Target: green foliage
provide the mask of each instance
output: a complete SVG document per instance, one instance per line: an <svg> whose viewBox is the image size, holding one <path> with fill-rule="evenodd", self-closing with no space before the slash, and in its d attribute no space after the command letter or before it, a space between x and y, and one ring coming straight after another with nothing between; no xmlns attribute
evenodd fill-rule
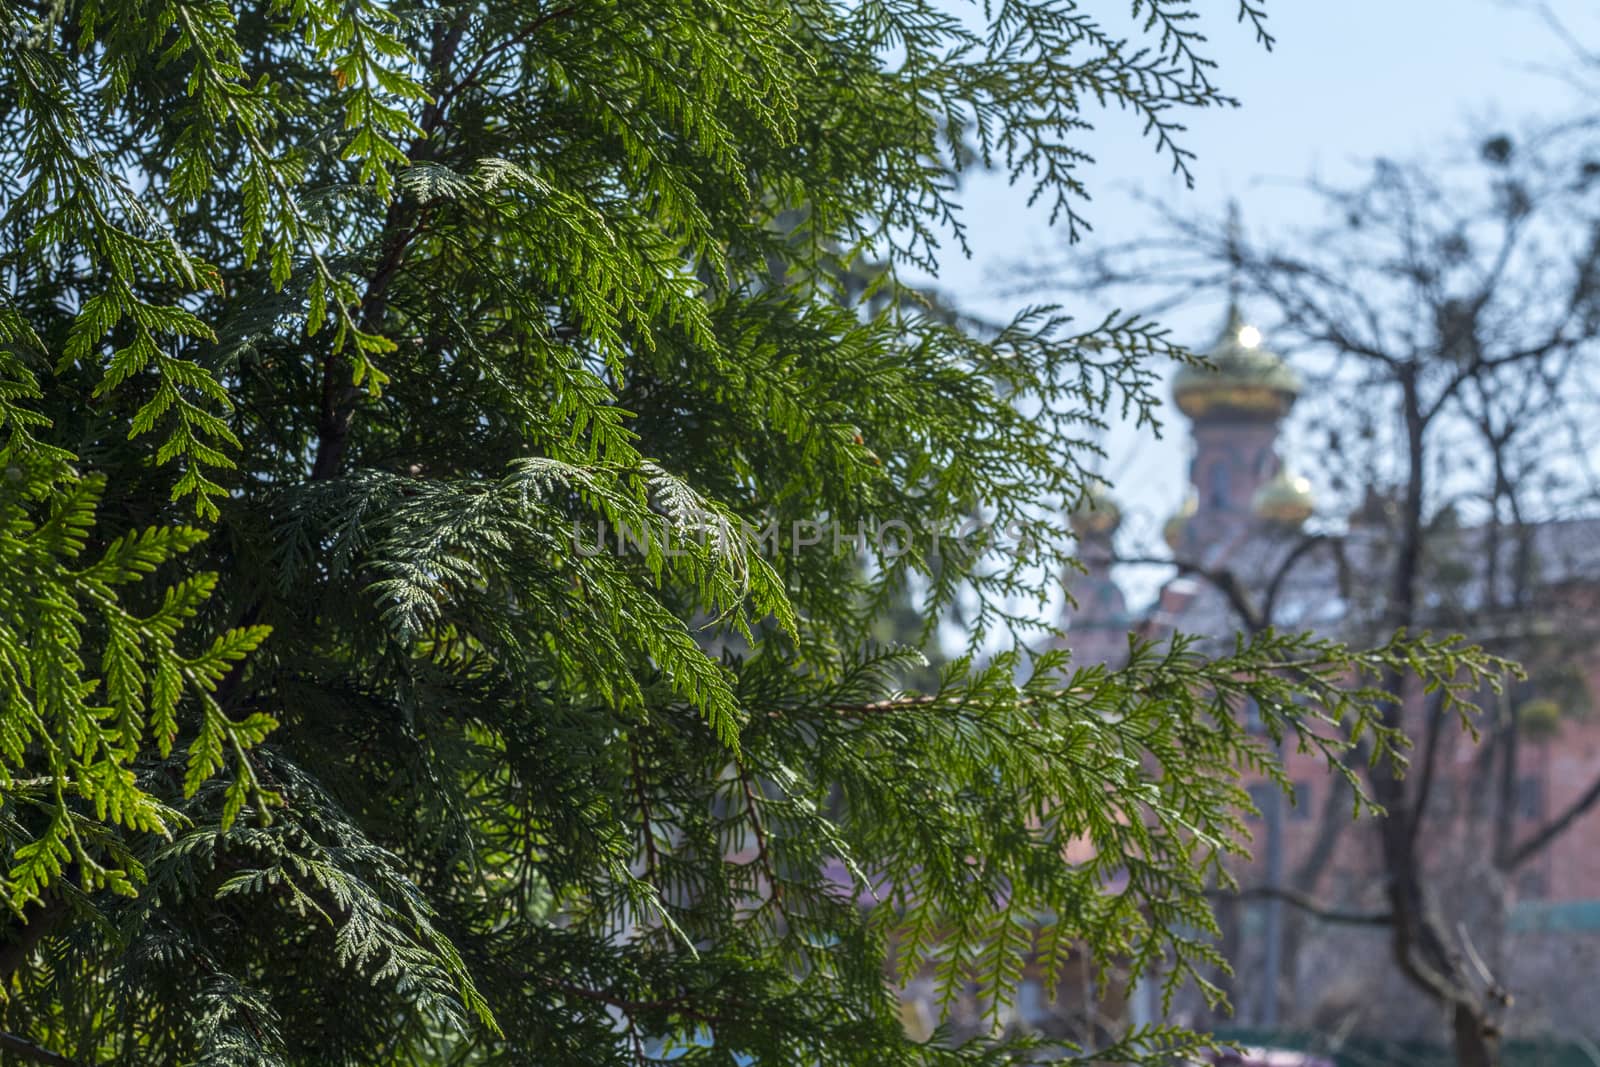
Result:
<svg viewBox="0 0 1600 1067"><path fill-rule="evenodd" d="M1018 0L954 13L927 0L691 0L510 3L0 0L0 472L0 887L12 912L0 956L0 1037L85 1062L256 1064L729 1063L1000 1063L1052 1058L1162 1061L1198 1039L1157 1026L1088 1052L1037 1040L914 1043L900 1030L892 977L931 969L946 1000L973 982L994 1002L1014 993L1025 952L1055 970L1079 946L1177 985L1216 963L1205 883L1245 841L1241 767L1282 778L1269 747L1237 725L1247 699L1275 732L1341 765L1358 741L1377 759L1401 757L1362 678L1401 665L1456 698L1502 665L1474 650L1404 635L1374 652L1266 633L1209 662L1184 641L1137 649L1125 671L1075 670L1064 653L1027 653L1053 575L1105 411L1154 422L1156 359L1178 353L1156 325L1118 316L1088 327L1043 307L999 328L973 328L900 279L963 235L956 185L962 165L995 164L1078 227L1086 101L1132 110L1179 170L1182 109L1230 103L1212 83L1192 9L1178 0L1135 3L1135 40L1123 41L1063 0ZM897 691L914 656L879 648L874 625L911 588L929 620L960 604L972 644L922 695ZM797 523L871 528L902 521L909 551L870 560L798 539ZM1008 540L949 535L977 515Z"/></svg>
<svg viewBox="0 0 1600 1067"><path fill-rule="evenodd" d="M0 604L0 807L0 850L5 858L0 897L17 917L67 871L82 892L106 891L132 896L144 870L125 834L168 836L188 821L135 773L134 764L151 750L167 757L179 736L180 707L187 706L197 724L187 750L182 792L190 796L231 758L235 774L219 824L229 826L248 797L263 798L248 753L275 723L259 710L235 722L215 700L216 684L267 636L265 626L228 629L192 656L180 649L180 639L213 590L217 575L200 571L170 585L146 613L130 608L124 590L203 542L203 531L176 525L125 532L91 554L87 551L104 485L103 476L79 477L67 468L59 451L42 446L24 449L20 432L0 454L5 486L0 491L0 566L10 593Z"/></svg>

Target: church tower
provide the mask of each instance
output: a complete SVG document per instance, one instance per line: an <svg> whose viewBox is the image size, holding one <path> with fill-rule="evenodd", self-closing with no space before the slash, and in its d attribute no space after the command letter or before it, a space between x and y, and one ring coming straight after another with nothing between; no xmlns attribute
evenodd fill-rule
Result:
<svg viewBox="0 0 1600 1067"><path fill-rule="evenodd" d="M1127 635L1132 624L1123 593L1111 572L1115 559L1113 540L1121 521L1121 512L1103 482L1090 485L1068 517L1077 542L1077 556L1083 570L1067 578L1067 590L1075 606L1069 604L1064 622L1075 665L1105 664L1111 667L1122 666L1127 654Z"/></svg>
<svg viewBox="0 0 1600 1067"><path fill-rule="evenodd" d="M1290 476L1276 450L1280 427L1302 390L1299 378L1280 358L1263 347L1260 331L1245 322L1236 302L1231 304L1222 331L1206 356L1216 369L1187 365L1174 377L1173 394L1178 409L1191 420L1195 450L1190 468L1192 497L1166 527L1167 541L1179 558L1198 560L1211 549L1233 543L1260 523L1299 525L1311 512L1310 486L1303 479Z"/></svg>

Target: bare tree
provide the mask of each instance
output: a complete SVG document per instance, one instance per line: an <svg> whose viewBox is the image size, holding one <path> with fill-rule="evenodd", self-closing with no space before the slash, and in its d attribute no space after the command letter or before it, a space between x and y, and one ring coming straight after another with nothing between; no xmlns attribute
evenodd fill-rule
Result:
<svg viewBox="0 0 1600 1067"><path fill-rule="evenodd" d="M1432 170L1379 160L1367 181L1347 189L1313 184L1322 223L1279 241L1257 241L1224 219L1198 220L1166 213L1164 237L1072 260L1052 273L1030 263L1029 273L1051 285L1209 295L1232 283L1257 310L1271 309L1271 333L1313 384L1310 422L1335 499L1364 512L1360 538L1325 529L1286 555L1276 577L1255 585L1225 568L1180 559L1177 567L1217 586L1246 630L1270 626L1282 576L1313 555L1319 541L1339 542L1357 575L1345 625L1386 629L1452 626L1534 661L1536 671L1570 658L1572 639L1593 649L1596 635L1547 624L1565 606L1550 587L1552 565L1538 539L1558 520L1593 513L1600 494L1591 462L1599 409L1593 392L1600 330L1600 170L1560 138L1532 139L1533 149L1497 135L1483 140L1472 163ZM1406 778L1393 768L1360 766L1368 788L1388 812L1377 826L1377 858L1385 879L1386 910L1356 917L1388 927L1394 963L1413 986L1447 1010L1457 1062L1467 1067L1498 1064L1501 1023L1511 1000L1467 926L1452 922L1441 902L1423 831L1448 722L1397 674L1384 680L1395 699L1389 725L1420 734L1418 759ZM1495 784L1482 815L1494 824L1491 862L1505 875L1529 861L1600 800L1600 780L1541 828L1518 838L1512 816L1524 691L1496 703L1478 759ZM1330 827L1289 883L1270 892L1327 917L1341 916L1312 895L1338 832Z"/></svg>

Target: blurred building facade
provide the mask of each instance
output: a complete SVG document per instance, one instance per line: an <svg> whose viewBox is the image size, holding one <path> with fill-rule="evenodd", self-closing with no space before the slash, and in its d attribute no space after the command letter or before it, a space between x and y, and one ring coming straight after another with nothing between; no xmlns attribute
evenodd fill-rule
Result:
<svg viewBox="0 0 1600 1067"><path fill-rule="evenodd" d="M1597 1036L1588 984L1569 981L1572 973L1600 974L1600 803L1572 819L1545 849L1510 868L1502 860L1580 802L1600 780L1600 716L1587 713L1599 689L1600 521L1580 520L1501 530L1443 523L1429 536L1423 598L1436 631L1456 631L1531 665L1530 680L1488 700L1481 728L1496 744L1482 747L1459 729L1435 730L1432 781L1421 835L1443 908L1518 998L1512 1031ZM1319 514L1313 486L1282 453L1281 430L1304 386L1291 368L1271 352L1234 306L1208 356L1215 369L1185 366L1174 380L1174 399L1192 431L1190 490L1162 531L1176 571L1149 607L1131 612L1115 575L1120 512L1107 491L1091 492L1072 515L1083 570L1068 576L1068 643L1076 661L1117 665L1126 657L1129 631L1154 639L1180 632L1230 644L1241 629L1314 630L1357 643L1380 641L1392 509L1377 491L1346 517ZM1243 1021L1282 1027L1337 1027L1405 1036L1437 1032L1437 1020L1394 971L1384 929L1372 924L1323 921L1277 900L1224 907L1235 939L1235 1005ZM1371 914L1383 906L1382 868L1371 822L1351 824L1352 797L1314 758L1289 751L1284 757L1297 791L1292 808L1261 784L1251 785L1260 810L1252 862L1237 872L1242 886L1291 890L1342 916ZM1422 695L1408 705L1413 737L1425 736L1430 707Z"/></svg>

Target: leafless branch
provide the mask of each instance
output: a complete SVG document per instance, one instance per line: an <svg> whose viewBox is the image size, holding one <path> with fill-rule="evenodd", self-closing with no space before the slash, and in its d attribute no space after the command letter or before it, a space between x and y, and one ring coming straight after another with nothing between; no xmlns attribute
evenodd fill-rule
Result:
<svg viewBox="0 0 1600 1067"><path fill-rule="evenodd" d="M1241 621L1244 629L1251 633L1258 633L1270 626L1270 621L1263 616L1242 582L1231 570L1208 568L1192 561L1140 556L1117 556L1115 563L1134 565L1158 565L1175 567L1180 575L1193 575L1201 578L1218 590L1228 601L1230 606Z"/></svg>
<svg viewBox="0 0 1600 1067"><path fill-rule="evenodd" d="M1539 853L1600 801L1600 776L1597 776L1587 789L1561 813L1512 850L1507 862L1507 869L1513 870Z"/></svg>
<svg viewBox="0 0 1600 1067"><path fill-rule="evenodd" d="M1292 888L1267 886L1257 886L1232 891L1222 890L1210 890L1208 895L1215 898L1247 900L1278 899L1322 921L1341 924L1377 926L1389 926L1394 919L1389 912L1360 912L1337 909L1319 903L1311 895Z"/></svg>

